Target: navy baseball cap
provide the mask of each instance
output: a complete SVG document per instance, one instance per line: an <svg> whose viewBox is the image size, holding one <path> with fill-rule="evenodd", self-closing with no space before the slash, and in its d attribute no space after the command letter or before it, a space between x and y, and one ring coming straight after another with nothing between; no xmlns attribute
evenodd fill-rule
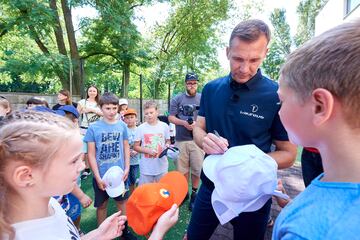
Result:
<svg viewBox="0 0 360 240"><path fill-rule="evenodd" d="M32 110L40 112L48 112L56 114L56 113L55 111L51 109L41 105L36 105L38 106L34 106L34 107L30 109Z"/></svg>
<svg viewBox="0 0 360 240"><path fill-rule="evenodd" d="M76 108L72 105L64 105L60 107L59 106L59 110L61 110L65 112L65 113L67 112L73 114L75 118L79 118L79 113Z"/></svg>
<svg viewBox="0 0 360 240"><path fill-rule="evenodd" d="M198 81L198 77L195 73L189 72L191 73L187 73L185 77L185 81L194 80Z"/></svg>

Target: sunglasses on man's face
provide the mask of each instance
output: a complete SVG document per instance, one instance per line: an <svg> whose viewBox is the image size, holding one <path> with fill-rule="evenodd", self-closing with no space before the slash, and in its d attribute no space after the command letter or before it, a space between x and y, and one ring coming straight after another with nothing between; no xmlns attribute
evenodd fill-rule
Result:
<svg viewBox="0 0 360 240"><path fill-rule="evenodd" d="M186 85L191 86L197 85L197 82L186 82Z"/></svg>

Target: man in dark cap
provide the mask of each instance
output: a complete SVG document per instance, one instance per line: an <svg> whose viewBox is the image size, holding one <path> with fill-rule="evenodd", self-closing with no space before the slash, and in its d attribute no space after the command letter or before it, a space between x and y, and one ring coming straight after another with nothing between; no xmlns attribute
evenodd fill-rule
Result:
<svg viewBox="0 0 360 240"><path fill-rule="evenodd" d="M175 124L176 128L176 144L180 151L179 157L176 162L177 170L184 174L188 181L191 174L192 191L190 199L189 210L192 211L200 181L200 176L204 154L202 150L197 146L193 140L193 136L192 131L195 125L198 107L200 103L201 94L197 93L198 81L198 76L194 73L187 73L185 77L185 85L186 91L175 96L171 101L170 105L169 118L168 118L171 123Z"/></svg>

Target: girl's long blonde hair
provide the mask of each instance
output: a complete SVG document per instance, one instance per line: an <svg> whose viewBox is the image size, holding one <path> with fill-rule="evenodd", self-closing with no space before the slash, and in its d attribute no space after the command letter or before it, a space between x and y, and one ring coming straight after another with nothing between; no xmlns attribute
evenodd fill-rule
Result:
<svg viewBox="0 0 360 240"><path fill-rule="evenodd" d="M77 130L72 122L64 117L49 113L30 111L22 112L16 111L5 118L0 124L0 212L0 236L9 235L12 240L16 234L7 218L7 211L10 203L6 201L7 192L10 190L10 186L4 176L5 170L10 161L18 161L30 166L41 167L48 167L55 154L59 151L63 143L76 134Z"/></svg>

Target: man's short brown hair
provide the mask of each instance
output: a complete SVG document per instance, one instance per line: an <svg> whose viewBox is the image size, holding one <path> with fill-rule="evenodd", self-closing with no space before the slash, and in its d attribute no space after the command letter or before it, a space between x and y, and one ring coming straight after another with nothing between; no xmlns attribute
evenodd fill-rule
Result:
<svg viewBox="0 0 360 240"><path fill-rule="evenodd" d="M231 47L231 43L234 38L238 38L243 41L250 42L252 42L258 40L263 34L266 38L268 43L269 43L271 36L271 32L267 24L261 20L255 19L251 20L248 20L240 22L233 30L231 34L229 42L229 46Z"/></svg>
<svg viewBox="0 0 360 240"><path fill-rule="evenodd" d="M310 40L301 47L290 54L286 62L280 72L280 78L282 82L295 91L299 99L304 101L310 97L314 89L321 88L326 89L332 93L334 97L340 101L345 118L352 127L360 127L360 30L360 20L353 22L345 23L334 28Z"/></svg>

